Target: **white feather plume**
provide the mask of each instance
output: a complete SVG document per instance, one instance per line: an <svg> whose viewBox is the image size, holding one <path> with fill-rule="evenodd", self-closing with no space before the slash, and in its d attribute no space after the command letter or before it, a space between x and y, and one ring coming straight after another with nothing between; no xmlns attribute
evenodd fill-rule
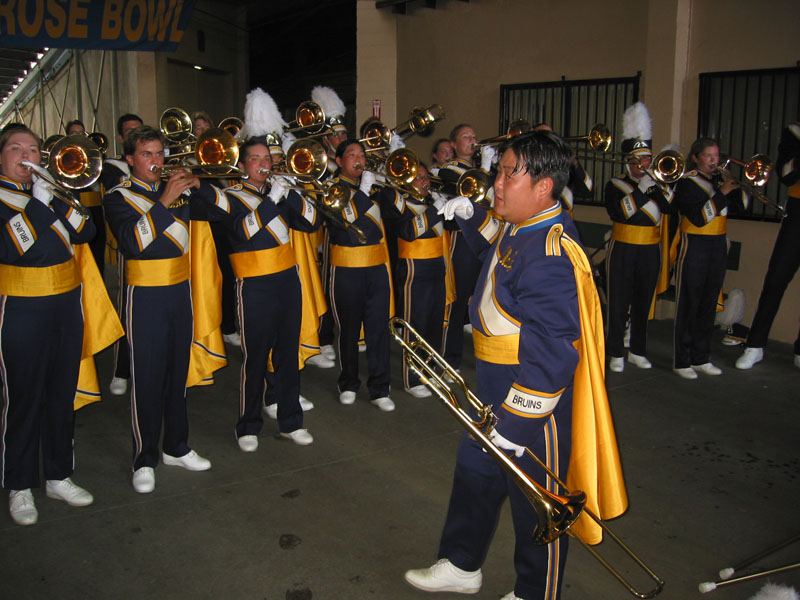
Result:
<svg viewBox="0 0 800 600"><path fill-rule="evenodd" d="M311 96L311 100L319 105L327 118L345 115L345 106L343 102L337 94L332 88L324 86L317 86L312 89Z"/></svg>
<svg viewBox="0 0 800 600"><path fill-rule="evenodd" d="M652 122L647 107L643 102L638 102L624 110L623 121L622 139L635 139L648 140L652 139Z"/></svg>
<svg viewBox="0 0 800 600"><path fill-rule="evenodd" d="M762 587L760 591L750 598L750 600L800 600L800 596L794 588L777 584L767 583Z"/></svg>
<svg viewBox="0 0 800 600"><path fill-rule="evenodd" d="M724 307L722 311L716 313L715 318L715 323L720 325L731 326L741 321L744 315L746 304L746 299L744 291L739 288L734 288L728 292L727 296L724 301Z"/></svg>
<svg viewBox="0 0 800 600"><path fill-rule="evenodd" d="M283 119L275 102L270 95L260 88L256 88L247 94L244 110L244 125L237 135L241 140L257 136L263 136L269 133L276 133L280 135L287 124Z"/></svg>

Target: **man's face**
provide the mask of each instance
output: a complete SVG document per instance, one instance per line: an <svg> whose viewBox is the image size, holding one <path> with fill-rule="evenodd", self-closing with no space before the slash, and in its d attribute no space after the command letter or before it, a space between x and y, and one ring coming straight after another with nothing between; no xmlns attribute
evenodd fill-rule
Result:
<svg viewBox="0 0 800 600"><path fill-rule="evenodd" d="M551 178L543 178L534 182L529 173L520 171L513 173L518 159L516 155L510 148L503 153L498 165L498 173L494 183L495 199L495 212L506 221L514 224L518 224L555 205L555 201L551 196L553 183Z"/></svg>
<svg viewBox="0 0 800 600"><path fill-rule="evenodd" d="M84 126L77 124L73 124L67 131L67 135L85 135L86 133Z"/></svg>
<svg viewBox="0 0 800 600"><path fill-rule="evenodd" d="M717 145L705 147L700 153L693 156L698 170L708 175L712 174L719 163L719 149Z"/></svg>
<svg viewBox="0 0 800 600"><path fill-rule="evenodd" d="M272 166L272 161L270 151L266 145L257 144L250 147L244 160L239 162L239 167L247 173L248 177L247 181L255 186L260 187L265 183L269 175L269 171Z"/></svg>
<svg viewBox="0 0 800 600"><path fill-rule="evenodd" d="M468 126L460 129L456 136L456 140L452 143L455 156L461 159L467 160L471 160L475 150L476 136L474 129Z"/></svg>
<svg viewBox="0 0 800 600"><path fill-rule="evenodd" d="M438 144L435 151L432 153L432 157L435 164L439 165L443 165L453 159L453 145L448 141L443 141Z"/></svg>
<svg viewBox="0 0 800 600"><path fill-rule="evenodd" d="M415 179L412 182L412 186L423 196L428 195L428 191L430 186L430 179L429 174L427 170L424 166L420 165Z"/></svg>
<svg viewBox="0 0 800 600"><path fill-rule="evenodd" d="M193 127L193 133L197 138L201 135L206 131L211 128L211 124L202 117L199 117L194 120Z"/></svg>
<svg viewBox="0 0 800 600"><path fill-rule="evenodd" d="M131 168L132 174L141 180L151 184L157 183L160 178L160 170L154 172L151 170L154 165L162 167L164 163L164 154L163 145L160 140L155 139L147 141L137 141L134 154L125 156L127 162Z"/></svg>
<svg viewBox="0 0 800 600"><path fill-rule="evenodd" d="M639 155L632 158L629 162L630 174L636 179L641 179L645 174L645 170L650 168L651 162L651 155Z"/></svg>
<svg viewBox="0 0 800 600"><path fill-rule="evenodd" d="M122 135L118 137L120 142L123 142L125 138L130 131L135 128L143 125L142 121L136 120L129 120L122 123Z"/></svg>
<svg viewBox="0 0 800 600"><path fill-rule="evenodd" d="M342 143L347 137L347 133L343 131L335 131L328 135L323 138L328 149L331 153L335 153L335 152L341 142Z"/></svg>
<svg viewBox="0 0 800 600"><path fill-rule="evenodd" d="M352 179L356 179L360 177L363 171L366 160L364 151L359 144L350 144L345 150L344 154L340 158L336 158L336 163L340 168L343 175Z"/></svg>

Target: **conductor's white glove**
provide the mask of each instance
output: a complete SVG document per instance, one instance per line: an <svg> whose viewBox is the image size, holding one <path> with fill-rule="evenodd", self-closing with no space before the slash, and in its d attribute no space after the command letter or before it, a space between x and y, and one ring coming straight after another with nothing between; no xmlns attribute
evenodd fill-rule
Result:
<svg viewBox="0 0 800 600"><path fill-rule="evenodd" d="M513 452L516 457L521 457L525 451L525 447L516 444L505 438L494 429L493 429L489 435L490 440L498 447L505 450Z"/></svg>
<svg viewBox="0 0 800 600"><path fill-rule="evenodd" d="M375 174L369 171L364 171L361 176L361 179L359 188L364 194L368 196L370 195L370 191L376 180Z"/></svg>
<svg viewBox="0 0 800 600"><path fill-rule="evenodd" d="M38 176L34 173L33 176L34 182L32 188L32 193L35 198L47 206L50 207L53 197L53 186L42 178Z"/></svg>
<svg viewBox="0 0 800 600"><path fill-rule="evenodd" d="M289 183L284 177L274 177L271 182L271 188L268 197L276 204L280 203L284 198L288 192Z"/></svg>
<svg viewBox="0 0 800 600"><path fill-rule="evenodd" d="M488 172L490 171L493 164L495 162L496 152L495 148L491 146L485 146L481 148L481 169Z"/></svg>
<svg viewBox="0 0 800 600"><path fill-rule="evenodd" d="M438 213L443 215L445 220L451 220L456 216L463 219L468 219L472 217L474 213L474 208L472 202L466 197L460 195L445 202L443 207L438 210Z"/></svg>
<svg viewBox="0 0 800 600"><path fill-rule="evenodd" d="M442 194L436 191L431 191L430 194L433 199L433 207L437 209L437 214L442 214L443 208L447 201L447 198Z"/></svg>
<svg viewBox="0 0 800 600"><path fill-rule="evenodd" d="M403 140L399 134L393 133L390 138L389 151L392 152L400 148L404 148L405 144Z"/></svg>
<svg viewBox="0 0 800 600"><path fill-rule="evenodd" d="M288 151L292 144L296 141L296 137L290 132L282 133L281 140L281 144L284 154L288 154Z"/></svg>
<svg viewBox="0 0 800 600"><path fill-rule="evenodd" d="M638 186L640 191L646 194L648 190L656 184L652 177L649 174L645 173L639 181Z"/></svg>

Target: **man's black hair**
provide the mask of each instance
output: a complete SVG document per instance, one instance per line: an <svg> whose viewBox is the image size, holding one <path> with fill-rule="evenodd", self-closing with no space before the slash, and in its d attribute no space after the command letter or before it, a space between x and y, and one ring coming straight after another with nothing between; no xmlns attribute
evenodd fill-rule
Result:
<svg viewBox="0 0 800 600"><path fill-rule="evenodd" d="M337 146L335 154L335 158L342 158L347 148L351 145L356 145L360 146L362 150L365 150L363 145L360 141L351 139L346 139Z"/></svg>
<svg viewBox="0 0 800 600"><path fill-rule="evenodd" d="M119 136L123 136L123 126L125 122L132 121L139 121L139 123L143 123L143 120L138 116L134 114L125 114L119 117L117 121L117 132Z"/></svg>
<svg viewBox="0 0 800 600"><path fill-rule="evenodd" d="M161 132L148 125L142 125L129 131L123 142L123 151L124 155L131 156L135 154L137 142L145 143L150 141L157 140L164 144L164 138Z"/></svg>
<svg viewBox="0 0 800 600"><path fill-rule="evenodd" d="M68 135L70 128L74 125L80 125L84 130L85 131L86 129L84 124L81 120L77 119L68 122L65 126L65 131Z"/></svg>
<svg viewBox="0 0 800 600"><path fill-rule="evenodd" d="M572 148L557 135L548 131L533 131L512 137L498 149L498 156L502 157L506 150L512 150L517 158L514 173L529 173L534 182L546 177L553 179L553 188L551 195L554 200L558 199L569 178L570 165L572 161Z"/></svg>

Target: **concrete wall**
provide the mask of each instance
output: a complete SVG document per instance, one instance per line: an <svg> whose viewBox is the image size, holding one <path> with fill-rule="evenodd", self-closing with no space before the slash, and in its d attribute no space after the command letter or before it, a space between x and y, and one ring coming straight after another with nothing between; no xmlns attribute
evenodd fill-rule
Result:
<svg viewBox="0 0 800 600"><path fill-rule="evenodd" d="M749 0L569 0L473 0L469 2L438 0L436 9L425 8L419 3L409 3L407 15L392 15L390 9L377 10L372 0L359 0L359 123L369 114L364 108L370 99L361 94L379 85L389 94L390 84L386 83L396 65L396 106L400 121L411 106L439 103L447 110L447 119L438 126L435 137L446 137L453 125L466 120L474 125L479 138L498 134L499 85L517 83L630 76L642 71L641 99L646 102L652 116L655 148L674 142L686 152L697 132L699 72L795 66L800 57L800 13L796 0L766 0L755 3ZM740 271L728 271L725 288L744 288L748 304L744 322L748 325L753 315L768 260L778 228L777 224L730 220L728 238L742 243ZM793 341L798 330L800 276L790 285L771 333L773 339ZM609 223L604 209L578 206L575 212L578 220ZM432 139L409 139L408 145L427 160ZM374 37L386 36L386 45L375 44ZM396 35L396 53L390 48L391 35ZM384 122L391 127L395 122L384 113ZM370 62L365 59L368 53L376 54ZM385 69L374 66L385 60ZM386 22L394 18L396 29Z"/></svg>

